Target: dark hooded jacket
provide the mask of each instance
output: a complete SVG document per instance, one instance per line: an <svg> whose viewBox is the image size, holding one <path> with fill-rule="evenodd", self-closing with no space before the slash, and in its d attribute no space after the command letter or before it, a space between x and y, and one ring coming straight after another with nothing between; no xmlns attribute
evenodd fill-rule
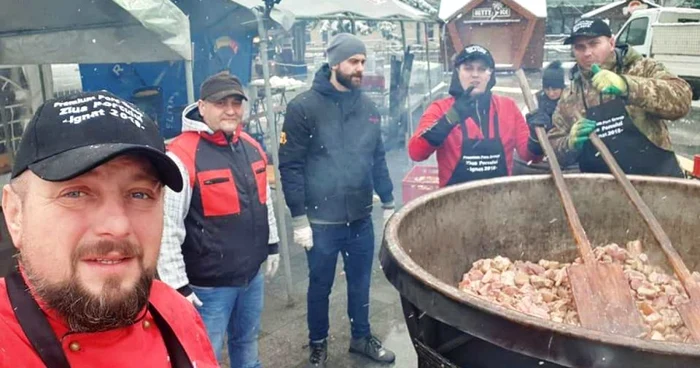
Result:
<svg viewBox="0 0 700 368"><path fill-rule="evenodd" d="M381 134L380 114L372 101L358 90L343 92L337 90L330 82L331 71L327 63L317 72L311 89L297 96L288 104L281 136L279 156L281 179L287 204L293 217L307 215L311 223L345 223L365 218L371 214L373 191L377 191L382 203L393 203L393 186L389 176Z"/></svg>

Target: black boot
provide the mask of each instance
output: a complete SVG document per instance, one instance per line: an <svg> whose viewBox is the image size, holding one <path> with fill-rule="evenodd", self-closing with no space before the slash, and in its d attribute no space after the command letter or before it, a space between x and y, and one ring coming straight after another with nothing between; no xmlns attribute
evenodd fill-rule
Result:
<svg viewBox="0 0 700 368"><path fill-rule="evenodd" d="M326 361L328 360L327 349L327 339L322 342L318 343L311 342L309 347L310 349L310 354L309 361L306 368L326 368Z"/></svg>
<svg viewBox="0 0 700 368"><path fill-rule="evenodd" d="M360 354L381 363L393 363L395 359L395 354L391 351L383 347L381 341L372 335L359 339L351 339L349 352Z"/></svg>

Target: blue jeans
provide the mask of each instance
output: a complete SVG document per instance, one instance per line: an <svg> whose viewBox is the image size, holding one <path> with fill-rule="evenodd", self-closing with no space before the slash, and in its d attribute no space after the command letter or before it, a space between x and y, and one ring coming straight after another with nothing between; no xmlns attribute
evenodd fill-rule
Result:
<svg viewBox="0 0 700 368"><path fill-rule="evenodd" d="M202 301L203 305L197 309L203 320L218 361L221 362L221 353L223 346L225 333L228 333L228 350L231 367L250 368L257 368L261 366L258 356L258 338L260 330L260 321L263 308L264 288L264 278L261 271L247 285L239 287L201 287L190 285L197 297Z"/></svg>
<svg viewBox="0 0 700 368"><path fill-rule="evenodd" d="M343 258L344 269L347 280L348 306L348 313L351 323L351 332L353 339L362 338L370 335L369 312L369 299L370 285L374 252L374 234L371 216L348 224L330 225L311 224L314 246L307 253L310 280L307 297L307 320L309 328L309 337L311 341L319 341L327 338L329 329L329 297L333 285L338 256L339 252Z"/></svg>

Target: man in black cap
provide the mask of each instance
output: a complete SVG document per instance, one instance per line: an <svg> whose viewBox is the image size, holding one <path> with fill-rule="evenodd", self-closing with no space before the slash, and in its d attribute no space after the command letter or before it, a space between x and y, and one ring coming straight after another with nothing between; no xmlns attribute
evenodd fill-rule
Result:
<svg viewBox="0 0 700 368"><path fill-rule="evenodd" d="M154 280L163 226L163 197L164 185L175 191L181 190L183 183L176 164L166 155L164 143L154 122L134 106L107 92L90 92L47 101L40 107L26 128L13 166L11 183L3 188L2 208L12 241L19 252L18 267L0 282L0 360L1 367L102 367L106 366L183 367L215 367L216 362L200 318L189 302L162 282Z"/></svg>
<svg viewBox="0 0 700 368"><path fill-rule="evenodd" d="M616 45L608 25L600 19L589 18L578 21L574 26L571 35L565 40L565 44L571 44L577 64L572 70L572 82L563 94L553 116L553 127L548 134L562 165L578 164L581 172L609 173L607 166L589 140L589 136L594 130L612 152L625 173L641 175L682 177L683 175L671 146L667 123L685 116L690 111L692 92L688 83L669 72L662 64L642 56L626 45Z"/></svg>
<svg viewBox="0 0 700 368"><path fill-rule="evenodd" d="M379 339L372 334L369 321L370 291L375 239L371 215L374 189L380 197L384 211L384 222L393 212L393 187L388 171L381 135L380 115L374 103L360 91L366 56L365 44L352 34L339 34L332 39L328 48L328 62L316 74L311 90L298 95L288 104L280 144L280 172L286 201L293 217L294 241L306 249L310 277L307 300L310 349L309 367L325 367L327 356L327 341L329 326L329 295L333 285L339 252L343 258L348 287L348 311L351 327L350 351L364 355L379 362L390 363L394 361L394 353L383 347Z"/></svg>
<svg viewBox="0 0 700 368"><path fill-rule="evenodd" d="M267 157L260 144L243 131L243 101L247 99L239 79L226 73L219 73L205 80L200 89L200 100L183 111L183 132L168 145L168 155L177 163L185 185L180 193L167 190L163 243L158 268L160 278L193 302L202 316L217 357L220 361L225 336L228 336L228 351L231 367L252 368L260 367L257 342L263 305L264 281L260 266L267 260L266 276L273 277L279 266L277 229L266 171Z"/></svg>
<svg viewBox="0 0 700 368"><path fill-rule="evenodd" d="M433 102L424 113L420 120L418 128L409 142L408 149L411 159L418 161L426 160L437 151L439 182L440 187L478 180L511 175L513 167L513 152L516 151L526 161L537 159L528 149L530 131L514 100L507 97L492 94L491 89L496 84L495 71L495 62L490 52L484 47L477 45L469 45L456 56L451 84L449 89L450 97Z"/></svg>

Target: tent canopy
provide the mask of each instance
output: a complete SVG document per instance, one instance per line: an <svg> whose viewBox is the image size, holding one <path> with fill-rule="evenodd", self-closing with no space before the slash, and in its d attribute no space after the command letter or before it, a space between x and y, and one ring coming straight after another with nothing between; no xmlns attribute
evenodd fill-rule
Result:
<svg viewBox="0 0 700 368"><path fill-rule="evenodd" d="M6 0L0 12L0 65L71 63L95 63L146 62L191 59L190 30L188 18L179 8L168 0L74 0L56 1L34 0Z"/></svg>
<svg viewBox="0 0 700 368"><path fill-rule="evenodd" d="M478 0L441 0L438 17L444 21L447 21L457 15L459 11L468 5ZM537 18L547 18L547 0L511 0L525 9Z"/></svg>
<svg viewBox="0 0 700 368"><path fill-rule="evenodd" d="M286 27L291 17L291 24L296 19L335 19L339 15L352 15L359 18L382 20L427 21L433 20L430 15L397 0L354 0L350 1L344 0L285 0L274 7L271 18ZM252 8L263 4L262 0L231 0L247 8Z"/></svg>

